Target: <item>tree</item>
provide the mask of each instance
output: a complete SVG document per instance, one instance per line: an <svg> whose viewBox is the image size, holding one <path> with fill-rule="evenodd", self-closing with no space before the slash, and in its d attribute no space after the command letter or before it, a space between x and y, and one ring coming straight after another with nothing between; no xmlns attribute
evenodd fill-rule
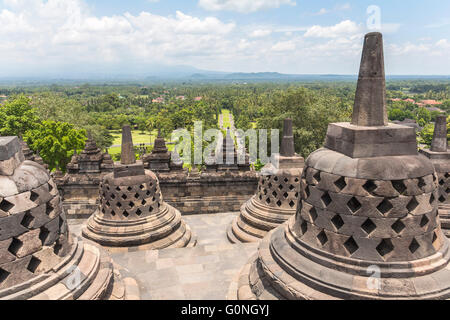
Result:
<svg viewBox="0 0 450 320"><path fill-rule="evenodd" d="M34 129L38 125L39 119L37 116L36 111L31 104L31 99L23 95L20 95L12 100L6 102L4 106L0 108L0 135L7 136L18 136L23 137L27 131Z"/></svg>
<svg viewBox="0 0 450 320"><path fill-rule="evenodd" d="M35 129L28 131L25 138L32 150L39 151L39 152L45 163L49 164L49 169L52 170L58 168L65 173L67 165L70 161L74 150L83 150L86 138L86 132L84 129L80 130L75 129L73 125L65 122L48 121L44 121Z"/></svg>

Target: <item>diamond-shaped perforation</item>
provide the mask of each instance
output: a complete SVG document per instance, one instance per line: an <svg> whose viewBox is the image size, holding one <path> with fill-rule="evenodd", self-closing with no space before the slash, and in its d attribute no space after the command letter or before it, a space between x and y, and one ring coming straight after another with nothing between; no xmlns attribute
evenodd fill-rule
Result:
<svg viewBox="0 0 450 320"><path fill-rule="evenodd" d="M314 179L318 182L322 181L321 180L321 174L319 170L318 172L316 172L313 176Z"/></svg>
<svg viewBox="0 0 450 320"><path fill-rule="evenodd" d="M136 211L136 215L139 216L141 216L142 212L140 209L137 209Z"/></svg>
<svg viewBox="0 0 450 320"><path fill-rule="evenodd" d="M441 195L438 200L440 200L438 201L442 203L446 201L445 197L442 195Z"/></svg>
<svg viewBox="0 0 450 320"><path fill-rule="evenodd" d="M337 230L341 229L343 227L344 223L344 222L340 215L335 215L331 220L331 221L336 229Z"/></svg>
<svg viewBox="0 0 450 320"><path fill-rule="evenodd" d="M278 194L274 191L273 190L272 195L275 199L276 198L278 197Z"/></svg>
<svg viewBox="0 0 450 320"><path fill-rule="evenodd" d="M114 194L111 194L111 198L113 201L116 197Z"/></svg>
<svg viewBox="0 0 450 320"><path fill-rule="evenodd" d="M295 203L292 199L289 203L289 205L292 209L295 205Z"/></svg>
<svg viewBox="0 0 450 320"><path fill-rule="evenodd" d="M49 215L51 214L54 209L52 205L49 203L47 203L46 206L46 214Z"/></svg>
<svg viewBox="0 0 450 320"><path fill-rule="evenodd" d="M422 227L422 228L426 226L429 222L429 220L427 216L425 215L423 215L420 222L420 227Z"/></svg>
<svg viewBox="0 0 450 320"><path fill-rule="evenodd" d="M347 185L346 180L345 182L345 177L340 177L339 179L334 182L334 184L339 190L340 191L344 189Z"/></svg>
<svg viewBox="0 0 450 320"><path fill-rule="evenodd" d="M309 186L306 186L305 190L306 198L309 198L310 196L310 191Z"/></svg>
<svg viewBox="0 0 450 320"><path fill-rule="evenodd" d="M278 187L279 190L283 190L283 188L284 188L282 184L281 183Z"/></svg>
<svg viewBox="0 0 450 320"><path fill-rule="evenodd" d="M381 214L386 215L389 211L393 209L393 207L389 200L385 199L377 206L377 209Z"/></svg>
<svg viewBox="0 0 450 320"><path fill-rule="evenodd" d="M140 195L137 193L134 195L135 199L139 199Z"/></svg>
<svg viewBox="0 0 450 320"><path fill-rule="evenodd" d="M327 207L329 206L332 201L332 200L328 192L325 192L322 196L321 198L323 202L323 204Z"/></svg>
<svg viewBox="0 0 450 320"><path fill-rule="evenodd" d="M369 218L365 220L365 221L361 226L361 227L369 236L376 228L376 226L370 218Z"/></svg>
<svg viewBox="0 0 450 320"><path fill-rule="evenodd" d="M436 234L436 232L434 232L432 238L432 243L435 244L435 242L436 242L438 238Z"/></svg>
<svg viewBox="0 0 450 320"><path fill-rule="evenodd" d="M312 222L315 222L316 218L317 220L318 215L316 210L313 206L309 211L310 219L311 217Z"/></svg>
<svg viewBox="0 0 450 320"><path fill-rule="evenodd" d="M116 205L119 209L120 208L122 207L122 204L119 202L117 202Z"/></svg>
<svg viewBox="0 0 450 320"><path fill-rule="evenodd" d="M413 255L420 247L419 243L415 240L417 239L413 239L411 243L408 248L409 248L410 251Z"/></svg>
<svg viewBox="0 0 450 320"><path fill-rule="evenodd" d="M286 191L283 195L283 196L286 200L289 196L289 195Z"/></svg>
<svg viewBox="0 0 450 320"><path fill-rule="evenodd" d="M27 210L25 214L21 221L21 225L22 225L27 228L31 228L30 227L35 219L33 215L32 215L30 210Z"/></svg>
<svg viewBox="0 0 450 320"><path fill-rule="evenodd" d="M34 202L39 198L39 194L33 191L31 191L30 196L30 200Z"/></svg>
<svg viewBox="0 0 450 320"><path fill-rule="evenodd" d="M142 205L145 205L147 202L144 198L141 202Z"/></svg>
<svg viewBox="0 0 450 320"><path fill-rule="evenodd" d="M304 220L300 227L301 229L302 234L305 234L306 233L308 229L307 222L305 221Z"/></svg>
<svg viewBox="0 0 450 320"><path fill-rule="evenodd" d="M431 193L429 203L432 205L434 203L435 199L434 195L432 194Z"/></svg>
<svg viewBox="0 0 450 320"><path fill-rule="evenodd" d="M372 193L373 192L377 189L377 185L372 180L368 180L363 186L363 187L368 193Z"/></svg>
<svg viewBox="0 0 450 320"><path fill-rule="evenodd" d="M50 233L50 232L47 228L43 227L40 228L39 238L41 241L42 245L44 245Z"/></svg>
<svg viewBox="0 0 450 320"><path fill-rule="evenodd" d="M125 210L124 209L123 215L124 217L128 217L129 215L129 213Z"/></svg>
<svg viewBox="0 0 450 320"><path fill-rule="evenodd" d="M123 194L122 194L121 198L124 200L128 199L127 198L127 195Z"/></svg>
<svg viewBox="0 0 450 320"><path fill-rule="evenodd" d="M132 208L136 205L131 201L130 203L129 201L129 207Z"/></svg>
<svg viewBox="0 0 450 320"><path fill-rule="evenodd" d="M400 219L398 220L393 224L392 224L391 228L398 234L400 234L405 228L406 227L403 222Z"/></svg>
<svg viewBox="0 0 450 320"><path fill-rule="evenodd" d="M359 247L353 237L350 237L344 244L344 246L349 254L352 255L359 249Z"/></svg>
<svg viewBox="0 0 450 320"><path fill-rule="evenodd" d="M269 197L268 199L267 197L266 202L269 206L271 202L270 198Z"/></svg>
<svg viewBox="0 0 450 320"><path fill-rule="evenodd" d="M325 232L322 230L317 236L317 238L319 242L322 246L326 244L328 242L328 238Z"/></svg>
<svg viewBox="0 0 450 320"><path fill-rule="evenodd" d="M383 239L380 243L376 248L376 249L380 256L384 257L390 253L394 250L394 247L390 239Z"/></svg>
<svg viewBox="0 0 450 320"><path fill-rule="evenodd" d="M27 271L28 269L31 273L35 273L41 263L41 260L33 256L32 256L30 261L27 267Z"/></svg>
<svg viewBox="0 0 450 320"><path fill-rule="evenodd" d="M347 204L348 208L354 213L356 213L362 206L360 202L354 197L351 197L353 198L349 200Z"/></svg>
<svg viewBox="0 0 450 320"><path fill-rule="evenodd" d="M445 183L446 182L442 179L439 180L439 185L443 186Z"/></svg>
<svg viewBox="0 0 450 320"><path fill-rule="evenodd" d="M418 187L421 189L426 186L425 180L421 177L418 179Z"/></svg>
<svg viewBox="0 0 450 320"><path fill-rule="evenodd" d="M22 247L23 246L23 242L16 238L13 238L13 240L8 248L8 251L14 255L16 256L18 252Z"/></svg>
<svg viewBox="0 0 450 320"><path fill-rule="evenodd" d="M292 185L288 185L290 186L288 187L290 191L294 190L296 188Z"/></svg>
<svg viewBox="0 0 450 320"><path fill-rule="evenodd" d="M276 203L277 206L280 207L282 206L282 203L279 199Z"/></svg>
<svg viewBox="0 0 450 320"><path fill-rule="evenodd" d="M393 187L399 194L403 194L407 189L407 188L403 181L401 180L397 180L395 181L391 181L391 183Z"/></svg>
<svg viewBox="0 0 450 320"><path fill-rule="evenodd" d="M0 202L0 209L5 212L7 212L11 210L15 205L12 203L4 199Z"/></svg>
<svg viewBox="0 0 450 320"><path fill-rule="evenodd" d="M413 197L412 198L409 203L408 202L407 208L409 212L413 212L418 206L419 204L416 199L417 198Z"/></svg>
<svg viewBox="0 0 450 320"><path fill-rule="evenodd" d="M4 282L8 277L11 274L5 270L0 268L0 283Z"/></svg>

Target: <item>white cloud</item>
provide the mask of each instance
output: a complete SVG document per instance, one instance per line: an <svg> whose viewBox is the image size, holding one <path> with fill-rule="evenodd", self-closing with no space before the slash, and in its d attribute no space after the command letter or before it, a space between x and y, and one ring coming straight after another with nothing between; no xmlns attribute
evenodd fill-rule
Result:
<svg viewBox="0 0 450 320"><path fill-rule="evenodd" d="M261 38L269 36L272 32L271 30L267 29L257 29L250 33L250 37L255 38Z"/></svg>
<svg viewBox="0 0 450 320"><path fill-rule="evenodd" d="M345 20L333 26L324 27L319 25L311 26L313 27L308 28L305 34L305 37L324 38L334 38L342 36L353 35L358 34L362 32L362 28L354 22L349 20Z"/></svg>
<svg viewBox="0 0 450 320"><path fill-rule="evenodd" d="M291 51L295 50L296 45L295 45L294 41L290 41L292 40L288 41L285 41L279 42L273 45L271 49L272 51L279 52Z"/></svg>
<svg viewBox="0 0 450 320"><path fill-rule="evenodd" d="M332 26L317 26L307 27L299 25L237 25L232 21L225 21L213 16L197 17L178 10L170 15L159 15L145 11L138 14L125 13L105 16L95 16L83 0L4 0L5 9L0 9L0 59L3 63L1 76L24 74L52 71L63 74L84 69L94 73L101 69L110 74L145 73L156 65L162 69L167 65L188 65L203 69L241 72L274 71L289 73L357 73L361 51L364 26L353 21L346 20ZM450 73L448 59L449 39L421 41L399 44L389 44L390 36L385 36L387 55L399 60L405 70L415 70L430 63L437 65L437 71ZM402 61L411 56L424 58L422 64L411 62L408 66Z"/></svg>
<svg viewBox="0 0 450 320"><path fill-rule="evenodd" d="M253 12L264 9L278 8L282 5L288 5L295 6L296 2L289 0L199 0L199 6L207 10L214 11L234 11L242 13L248 13Z"/></svg>
<svg viewBox="0 0 450 320"><path fill-rule="evenodd" d="M328 9L322 8L316 13L314 14L317 15L323 15L328 13L330 11L326 10Z"/></svg>

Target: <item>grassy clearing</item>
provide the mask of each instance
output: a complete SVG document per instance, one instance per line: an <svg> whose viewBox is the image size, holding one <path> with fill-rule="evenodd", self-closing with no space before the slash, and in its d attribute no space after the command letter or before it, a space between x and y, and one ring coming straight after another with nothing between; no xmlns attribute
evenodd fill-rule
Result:
<svg viewBox="0 0 450 320"><path fill-rule="evenodd" d="M156 130L151 133L147 132L143 133L139 130L132 130L132 137L134 145L143 143L148 144L153 143L157 136L157 132ZM122 141L121 131L110 131L111 134L114 138L113 145L121 145ZM112 147L108 149L109 154L113 155L117 154L120 154L121 150L121 147ZM174 146L175 145L167 145L167 148L171 151L173 150Z"/></svg>
<svg viewBox="0 0 450 320"><path fill-rule="evenodd" d="M224 109L222 110L223 120L223 128L225 129L230 127L231 126L230 121L229 115L230 117L230 111L226 109Z"/></svg>
<svg viewBox="0 0 450 320"><path fill-rule="evenodd" d="M134 144L145 143L153 143L154 140L157 136L157 131L150 133L147 132L143 133L139 130L132 130L132 136L133 142ZM113 145L121 145L122 141L121 131L111 131L110 133L114 138Z"/></svg>

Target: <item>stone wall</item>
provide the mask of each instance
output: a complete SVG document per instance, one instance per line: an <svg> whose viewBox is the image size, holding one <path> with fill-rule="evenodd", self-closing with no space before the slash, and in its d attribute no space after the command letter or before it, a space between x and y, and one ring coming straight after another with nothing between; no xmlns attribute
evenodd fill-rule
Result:
<svg viewBox="0 0 450 320"><path fill-rule="evenodd" d="M157 173L164 200L179 210L183 215L239 211L241 205L251 197L256 191L258 182L257 173L252 171L244 172L215 172L189 175L183 171L178 172ZM98 202L98 191L101 175L83 175L84 178L79 177L67 179L55 179L63 199L63 205L69 218L87 218L96 210Z"/></svg>

